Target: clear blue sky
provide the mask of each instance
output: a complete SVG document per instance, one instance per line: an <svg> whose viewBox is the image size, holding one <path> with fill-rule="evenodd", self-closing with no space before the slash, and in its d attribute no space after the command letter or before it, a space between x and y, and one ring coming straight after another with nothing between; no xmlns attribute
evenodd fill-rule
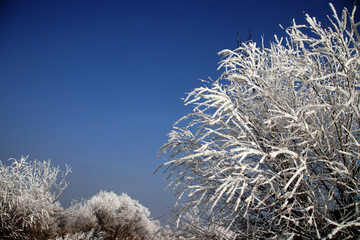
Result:
<svg viewBox="0 0 360 240"><path fill-rule="evenodd" d="M326 0L241 1L211 0L151 1L50 0L40 1L1 0L0 8L0 160L5 163L9 158L29 155L29 159L52 160L54 165L59 165L64 169L66 164L70 165L73 171L69 178L70 184L60 201L67 207L72 199L88 198L102 190L128 193L131 197L150 209L154 218L167 213L167 207L172 206L174 192L161 192L168 183L162 173L152 174L163 161L156 158L158 149L167 141L166 135L170 130L173 123L188 112L190 108L184 107L181 98L195 87L202 85L199 79L217 78L221 72L216 71L220 58L216 53L223 49L236 47L236 32L246 41L250 27L253 40L259 41L263 35L266 43L273 39L273 33L282 34L279 24L285 27L289 26L293 18L303 23L303 11L317 17L323 22L331 11ZM353 1L337 0L333 4L340 10L344 5L352 10Z"/></svg>

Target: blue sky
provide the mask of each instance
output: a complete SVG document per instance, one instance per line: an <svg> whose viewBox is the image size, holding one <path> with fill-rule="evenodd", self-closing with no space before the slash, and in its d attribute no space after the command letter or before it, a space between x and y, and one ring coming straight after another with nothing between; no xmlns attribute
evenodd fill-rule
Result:
<svg viewBox="0 0 360 240"><path fill-rule="evenodd" d="M217 53L224 48L236 48L236 32L246 41L251 28L252 39L259 42L262 35L266 43L273 40L273 34L284 34L279 25L288 27L294 17L299 23L303 22L303 11L325 22L326 15L331 14L327 1L322 0L246 1L212 0L172 1L108 1L92 0L12 1L0 1L0 160L5 163L9 158L29 155L29 159L50 160L64 169L66 163L72 167L72 173L69 177L70 184L60 200L64 206L69 206L71 199L88 198L102 190L127 193L149 209L155 218L165 214L174 201L173 192L161 190L167 185L166 176L159 172L153 176L154 171L163 161L156 158L158 149L167 141L166 135L174 122L191 110L183 105L182 98L194 88L203 85L198 79L217 78L221 72L216 70L220 59ZM333 2L339 11L344 5L352 10L353 1L338 0Z"/></svg>

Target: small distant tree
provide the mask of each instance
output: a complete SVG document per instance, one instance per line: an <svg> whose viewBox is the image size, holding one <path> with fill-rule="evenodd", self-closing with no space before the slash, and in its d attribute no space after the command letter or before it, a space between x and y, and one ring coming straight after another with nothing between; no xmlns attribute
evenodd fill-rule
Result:
<svg viewBox="0 0 360 240"><path fill-rule="evenodd" d="M19 159L9 159L12 163L7 166L0 162L0 239L45 239L55 233L58 224L62 217L62 208L58 202L58 198L67 186L65 179L71 169L67 167L59 181L58 176L61 172L59 167L52 167L50 161L27 161L27 157L23 157Z"/></svg>
<svg viewBox="0 0 360 240"><path fill-rule="evenodd" d="M224 226L226 232L236 233L238 239L357 239L360 235L360 63L359 23L355 22L355 7L351 13L345 8L339 16L331 3L333 17L329 18L331 27L324 27L314 18L306 15L307 25L294 24L286 30L288 38L275 40L268 49L253 42L243 43L237 50L223 50L220 66L224 71L220 79L192 91L185 100L186 105L193 105L193 111L179 120L168 135L170 140L160 149L160 155L167 160L162 166L169 175L170 185L175 189L180 201L185 194L188 198L179 207L179 222L187 213L199 208L199 216L210 213L217 225Z"/></svg>
<svg viewBox="0 0 360 240"><path fill-rule="evenodd" d="M152 236L159 230L160 226L159 222L150 218L150 213L148 209L140 204L138 201L132 199L125 193L118 195L112 192L106 192L102 191L86 201L77 203L70 207L68 211L68 225L69 223L68 229L72 229L72 232L93 232L94 235L98 235L103 232L104 237L103 239L113 240L118 239L148 239Z"/></svg>

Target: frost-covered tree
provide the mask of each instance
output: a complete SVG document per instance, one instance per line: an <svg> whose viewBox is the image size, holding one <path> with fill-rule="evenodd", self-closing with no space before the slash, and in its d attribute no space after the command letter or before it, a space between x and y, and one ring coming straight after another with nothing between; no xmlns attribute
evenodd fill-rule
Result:
<svg viewBox="0 0 360 240"><path fill-rule="evenodd" d="M159 230L160 226L159 222L150 218L150 214L149 210L137 201L132 199L125 193L118 195L113 192L108 192L102 191L86 201L73 204L67 211L68 219L67 228L74 233L82 232L97 235L103 233L104 237L101 239L107 239L111 240L120 239L148 239L152 236Z"/></svg>
<svg viewBox="0 0 360 240"><path fill-rule="evenodd" d="M351 13L345 8L339 16L331 3L333 14L329 19L329 27L324 27L314 18L306 15L307 24L299 25L294 22L286 31L288 38L275 40L270 47L259 46L254 41L243 44L234 51L226 50L221 51L222 59L219 67L224 69L222 76L217 80L195 89L187 95L185 103L193 106L193 111L179 120L168 135L170 140L160 149L160 155L167 160L162 166L169 175L170 186L177 190L179 201L187 196L179 207L179 221L190 211L199 208L199 215L211 213L215 221L227 231L237 233L237 238L262 239L354 239L360 236L360 64L359 23L355 22L355 6Z"/></svg>
<svg viewBox="0 0 360 240"><path fill-rule="evenodd" d="M45 239L55 232L58 224L62 216L62 208L57 200L60 195L67 186L65 179L66 175L71 171L67 166L65 173L60 171L59 167L53 167L50 161L27 161L27 157L23 157L19 159L9 159L13 162L9 165L5 165L0 161L0 239ZM61 172L62 174L60 180L58 177Z"/></svg>

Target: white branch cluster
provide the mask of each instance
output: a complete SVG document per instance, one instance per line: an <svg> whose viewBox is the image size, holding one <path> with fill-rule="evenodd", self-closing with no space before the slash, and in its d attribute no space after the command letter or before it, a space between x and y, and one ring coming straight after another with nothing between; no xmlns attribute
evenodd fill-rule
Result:
<svg viewBox="0 0 360 240"><path fill-rule="evenodd" d="M104 239L147 239L156 234L160 227L160 223L156 220L150 219L150 211L136 200L132 199L125 193L118 195L113 192L102 191L86 201L75 203L67 210L68 224L67 228L72 230L75 234L79 234L79 232L90 233L97 235L104 233Z"/></svg>
<svg viewBox="0 0 360 240"><path fill-rule="evenodd" d="M325 28L314 18L306 15L307 25L298 25L294 22L287 30L288 39L278 39L268 48L249 42L234 50L224 50L219 53L223 56L219 67L224 69L222 76L208 86L194 89L185 100L185 104L194 106L193 111L178 121L169 135L169 141L159 151L167 160L163 165L171 180L169 185L176 189L180 201L186 194L187 200L180 208L180 220L186 212L198 207L203 214L209 210L228 231L236 232L239 237L258 238L292 238L300 236L306 239L344 239L359 236L360 216L359 212L360 192L360 40L358 29L360 24L355 22L355 9L351 12L344 8L340 17L330 3L334 15L329 19L331 26Z"/></svg>
<svg viewBox="0 0 360 240"><path fill-rule="evenodd" d="M56 225L55 222L61 214L62 208L57 200L61 193L69 184L64 180L70 171L69 167L62 173L62 177L58 179L60 172L59 167L52 167L50 161L27 161L27 157L23 157L19 159L10 159L13 163L7 166L0 162L0 229L1 237L12 239L26 239L37 238L36 233L49 232L51 225Z"/></svg>

